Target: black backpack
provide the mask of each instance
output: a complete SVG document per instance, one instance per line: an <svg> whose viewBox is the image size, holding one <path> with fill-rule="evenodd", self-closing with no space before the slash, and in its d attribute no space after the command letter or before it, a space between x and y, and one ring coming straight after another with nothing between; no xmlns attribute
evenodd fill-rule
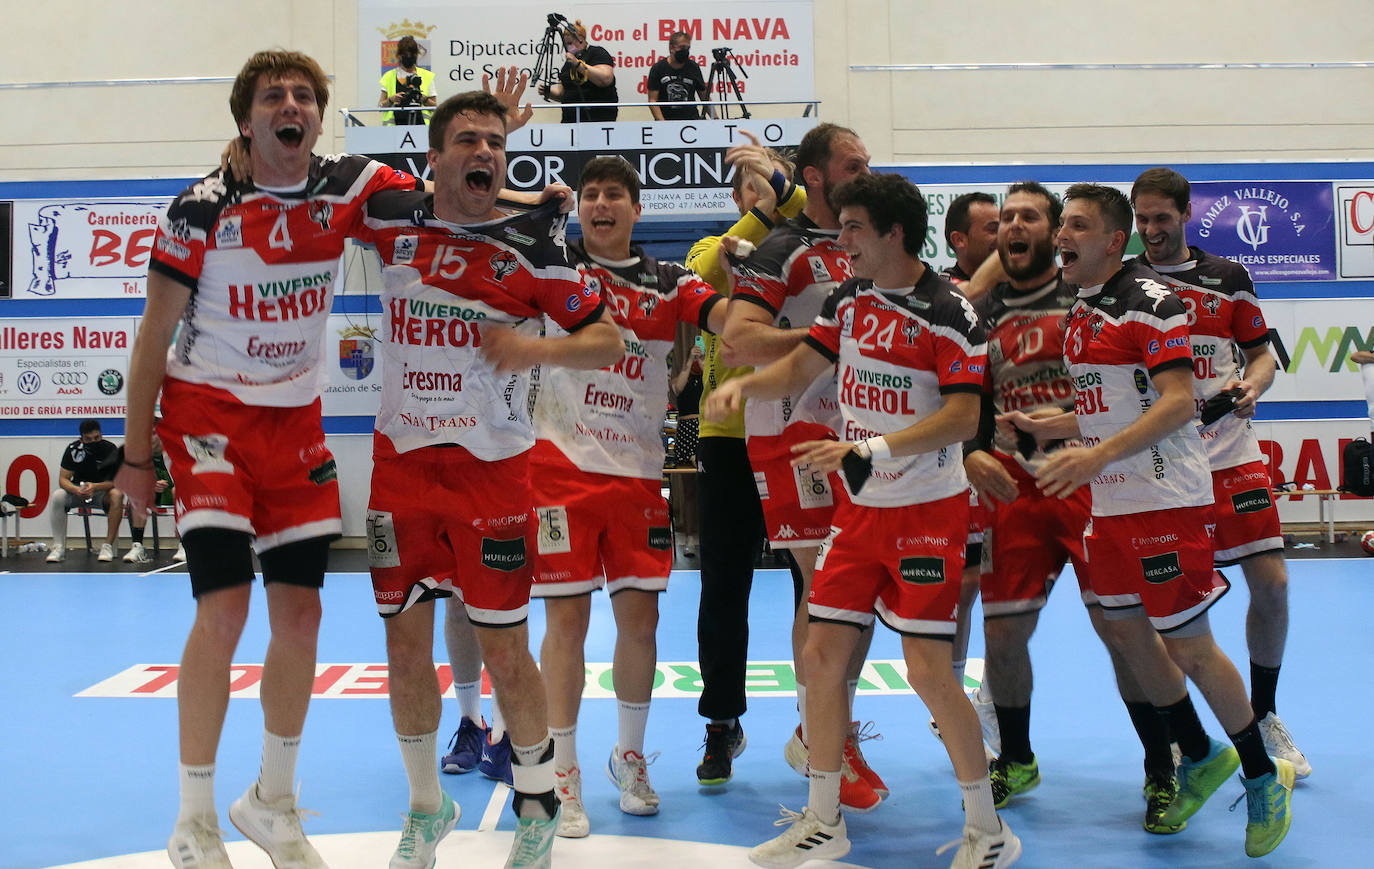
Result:
<svg viewBox="0 0 1374 869"><path fill-rule="evenodd" d="M1368 440L1357 438L1346 445L1343 451L1343 474L1341 491L1364 497L1374 496L1374 450Z"/></svg>

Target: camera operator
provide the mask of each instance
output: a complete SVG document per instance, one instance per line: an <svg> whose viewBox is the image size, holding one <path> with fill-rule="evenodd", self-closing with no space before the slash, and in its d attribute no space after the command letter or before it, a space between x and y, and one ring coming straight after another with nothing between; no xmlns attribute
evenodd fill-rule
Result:
<svg viewBox="0 0 1374 869"><path fill-rule="evenodd" d="M707 98L706 84L700 67L691 56L691 37L687 32L679 31L670 35L667 57L659 60L650 68L646 81L647 98L650 103L683 103ZM694 120L702 115L697 106L671 106L651 105L650 110L656 120Z"/></svg>
<svg viewBox="0 0 1374 869"><path fill-rule="evenodd" d="M381 92L378 106L383 107L436 106L436 97L433 90L434 72L417 66L421 48L413 37L406 35L399 40L396 47L397 67L386 72L380 80ZM427 112L386 112L383 124L408 125L419 125L427 122Z"/></svg>
<svg viewBox="0 0 1374 869"><path fill-rule="evenodd" d="M565 19L559 26L559 32L566 54L566 61L558 74L558 82L552 85L540 84L539 91L546 99L564 104L562 123L572 123L590 121L615 121L618 115L618 108L614 106L584 109L569 106L580 103L617 103L618 97L614 77L614 60L608 51L601 47L587 44L586 27L579 20L569 24Z"/></svg>

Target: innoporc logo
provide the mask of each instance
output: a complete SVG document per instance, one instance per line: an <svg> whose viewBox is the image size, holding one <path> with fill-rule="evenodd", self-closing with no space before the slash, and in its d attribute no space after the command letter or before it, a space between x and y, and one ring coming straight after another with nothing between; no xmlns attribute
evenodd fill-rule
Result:
<svg viewBox="0 0 1374 869"><path fill-rule="evenodd" d="M375 368L376 329L354 325L340 331L339 351L339 362L342 372L352 379L360 381L366 379Z"/></svg>

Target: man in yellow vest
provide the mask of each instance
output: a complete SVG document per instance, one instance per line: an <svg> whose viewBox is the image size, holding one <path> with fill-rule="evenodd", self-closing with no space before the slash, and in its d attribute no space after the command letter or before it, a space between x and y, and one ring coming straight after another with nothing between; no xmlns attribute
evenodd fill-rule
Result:
<svg viewBox="0 0 1374 869"><path fill-rule="evenodd" d="M436 97L433 90L434 72L417 66L420 48L414 37L406 35L399 40L396 47L398 65L384 74L380 80L381 92L378 105L382 107L399 106L436 106ZM387 112L382 123L389 125L419 125L428 122L428 113L411 112Z"/></svg>

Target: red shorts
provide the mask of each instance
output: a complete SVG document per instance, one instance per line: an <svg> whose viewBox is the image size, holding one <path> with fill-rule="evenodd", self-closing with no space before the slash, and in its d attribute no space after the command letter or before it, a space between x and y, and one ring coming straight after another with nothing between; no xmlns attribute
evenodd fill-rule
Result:
<svg viewBox="0 0 1374 869"><path fill-rule="evenodd" d="M1067 562L1072 561L1084 603L1096 602L1089 584L1084 551L1083 534L1091 513L1091 494L1088 486L1079 487L1066 499L1043 496L1033 479L1016 461L998 456L1018 485L1018 497L1009 504L998 502L995 509L988 512L988 524L983 546L987 554L981 566L980 588L985 616L990 617L1036 611L1043 607L1054 584Z"/></svg>
<svg viewBox="0 0 1374 869"><path fill-rule="evenodd" d="M780 436L750 437L747 441L747 449L763 511L769 543L774 548L798 548L818 546L829 534L837 504L848 503L848 496L837 473L824 474L806 467L792 467L791 446L805 441L835 439L835 435L828 427L813 423L793 423Z"/></svg>
<svg viewBox="0 0 1374 869"><path fill-rule="evenodd" d="M1215 562L1219 566L1230 565L1252 555L1270 551L1281 551L1284 547L1278 512L1270 494L1271 478L1263 461L1255 461L1235 467L1215 470L1212 475L1217 526Z"/></svg>
<svg viewBox="0 0 1374 869"><path fill-rule="evenodd" d="M811 619L869 625L876 615L892 629L904 635L928 637L954 637L967 524L968 494L962 493L932 502L893 508L876 508L843 503L836 510L836 525L820 549L807 608Z"/></svg>
<svg viewBox="0 0 1374 869"><path fill-rule="evenodd" d="M1091 518L1085 541L1089 564L1104 566L1090 571L1092 589L1107 612L1142 606L1156 630L1166 633L1183 627L1201 615L1230 588L1224 577L1213 569L1214 524L1212 505Z"/></svg>
<svg viewBox="0 0 1374 869"><path fill-rule="evenodd" d="M625 588L656 592L665 591L672 565L672 536L668 506L661 493L661 482L580 471L565 461L559 464L536 463L531 466L538 534L532 561L535 584L531 592L533 597L567 597L586 594L604 585L611 595Z"/></svg>
<svg viewBox="0 0 1374 869"><path fill-rule="evenodd" d="M384 617L395 615L422 601L455 595L464 603L471 622L484 628L521 624L527 617L531 572L526 552L533 528L527 453L495 462L479 461L461 447L428 447L392 457L375 456L367 518L371 577L379 613Z"/></svg>
<svg viewBox="0 0 1374 869"><path fill-rule="evenodd" d="M161 404L163 416L156 428L176 484L177 528L182 535L199 528L227 529L255 534L254 548L261 553L285 544L323 537L339 537L342 533L339 489L334 458L327 447L321 424L320 400L301 407L270 407L245 405L221 390L168 378L164 383Z"/></svg>

